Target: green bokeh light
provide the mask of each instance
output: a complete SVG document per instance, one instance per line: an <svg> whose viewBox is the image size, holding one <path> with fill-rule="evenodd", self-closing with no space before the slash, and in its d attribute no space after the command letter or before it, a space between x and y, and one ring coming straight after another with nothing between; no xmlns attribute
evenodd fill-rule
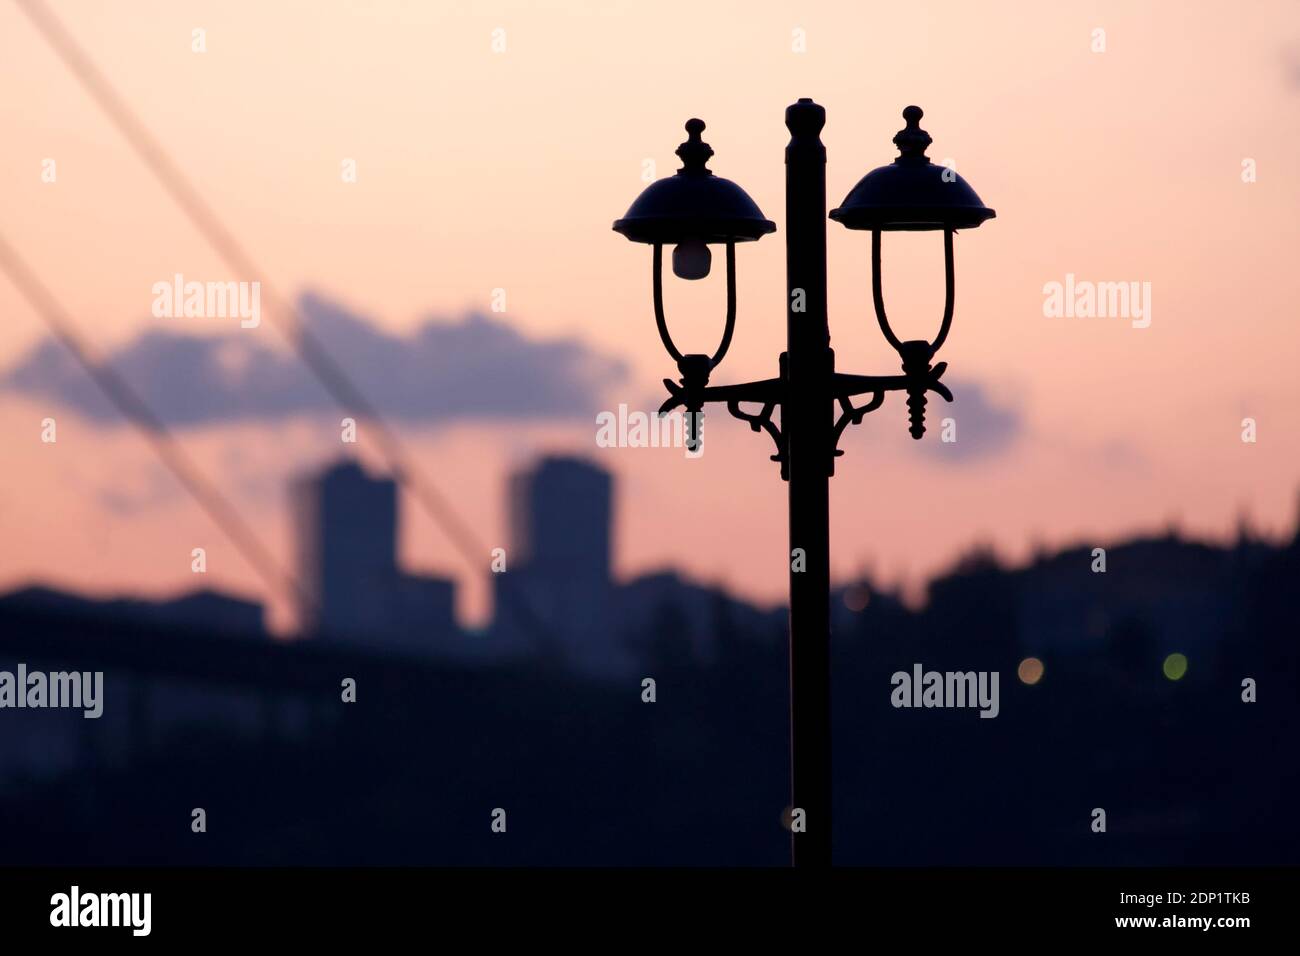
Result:
<svg viewBox="0 0 1300 956"><path fill-rule="evenodd" d="M1163 671L1165 676L1170 680L1176 681L1182 678L1187 671L1188 663L1186 656L1180 653L1174 653L1167 656L1163 663Z"/></svg>

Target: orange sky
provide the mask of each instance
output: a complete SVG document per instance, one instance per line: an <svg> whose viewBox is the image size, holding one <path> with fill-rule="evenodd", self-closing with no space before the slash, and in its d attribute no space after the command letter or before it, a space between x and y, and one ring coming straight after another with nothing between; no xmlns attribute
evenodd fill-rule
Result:
<svg viewBox="0 0 1300 956"><path fill-rule="evenodd" d="M670 175L685 118L704 117L716 172L740 182L778 225L778 234L739 249L739 328L716 382L771 376L784 336L783 107L803 95L827 107L828 195L833 206L866 170L890 160L903 105L923 105L934 160L951 159L999 217L957 240L958 297L953 331L943 352L952 382L973 382L1024 418L1017 443L995 455L953 464L905 439L906 412L896 397L848 438L832 489L834 569L843 576L868 566L890 579L928 574L978 539L1021 557L1036 543L1107 539L1177 520L1196 534L1225 535L1243 509L1274 534L1293 526L1300 474L1297 294L1300 16L1294 3L656 3L56 2L51 7L159 137L282 291L315 290L401 331L429 315L488 309L493 288L507 290L507 320L532 339L573 335L634 369L623 402L645 409L673 368L659 346L649 305L649 253L609 231L639 190L644 160ZM0 4L0 227L103 348L150 327L151 285L178 272L207 280L232 277L12 3ZM402 431L483 540L502 544L505 471L543 449L587 453L619 474L618 568L629 574L668 562L762 600L781 600L785 577L784 491L766 443L739 422L714 420L700 461L673 451L596 449L593 423L463 423ZM0 391L0 588L37 578L90 590L165 593L192 586L190 547L209 546L209 585L259 593L257 577L155 463L138 435ZM288 559L287 474L338 453L336 418L184 430L180 438ZM841 369L892 374L897 364L871 317L867 239L830 224L830 322ZM886 237L886 298L905 333L928 334L942 304L940 244L931 237ZM1043 317L1043 285L1066 277L1152 283L1153 323ZM678 344L704 349L716 340L722 289L715 281L667 289ZM483 613L482 592L434 527L411 506L402 548L409 565L460 575L470 616ZM0 370L11 366L44 334L38 315L0 277ZM196 335L228 331L229 319L190 320ZM58 417L59 444L39 443L39 421ZM1259 420L1257 444L1239 440L1244 416ZM357 159L358 182L341 182L343 159ZM41 183L44 158L57 160L58 182ZM192 29L206 29L207 53L191 52ZM1242 183L1242 159L1256 160L1259 181ZM1090 51L1094 28L1106 30L1106 52ZM806 31L806 53L792 51L793 30ZM506 51L492 52L493 29L505 30ZM277 337L269 323L243 334Z"/></svg>

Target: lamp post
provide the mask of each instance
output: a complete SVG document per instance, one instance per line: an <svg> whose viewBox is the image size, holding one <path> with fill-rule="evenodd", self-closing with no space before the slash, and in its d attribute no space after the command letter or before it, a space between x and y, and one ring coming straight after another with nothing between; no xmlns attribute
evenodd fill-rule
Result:
<svg viewBox="0 0 1300 956"><path fill-rule="evenodd" d="M867 173L829 217L851 229L872 231L872 297L880 329L901 358L902 375L874 376L836 373L827 317L825 149L820 139L826 110L809 99L801 99L786 109L785 122L792 136L786 150L787 345L775 378L729 386L709 386L709 375L727 352L734 329L736 307L735 244L756 239L776 229L742 188L705 168L714 151L700 138L705 124L696 118L685 124L689 139L676 150L683 163L676 175L651 183L612 228L630 240L653 245L653 301L659 333L681 376L678 381L663 380L670 394L659 413L682 407L687 415L689 448L698 448L702 407L711 402L724 402L729 413L773 437L782 477L789 485L791 807L803 811L804 832L792 828L792 861L796 867L822 868L831 864L831 759L829 635L829 530L828 487L842 431L882 405L887 391L906 391L910 433L915 440L924 436L927 393L934 392L950 402L953 394L940 381L947 364L931 362L949 332L954 304L953 232L975 227L995 215L955 171L932 163L924 154L932 138L918 126L923 112L913 105L903 111L906 127L893 138L901 154L892 163ZM935 340L899 341L886 316L881 288L881 232L943 230L946 290L944 314ZM713 355L680 353L670 336L662 302L662 247L673 244L673 271L680 279L699 280L710 272L712 244L726 245L727 311L721 342ZM742 410L741 403L759 405L759 411ZM866 395L871 398L859 406L853 399Z"/></svg>

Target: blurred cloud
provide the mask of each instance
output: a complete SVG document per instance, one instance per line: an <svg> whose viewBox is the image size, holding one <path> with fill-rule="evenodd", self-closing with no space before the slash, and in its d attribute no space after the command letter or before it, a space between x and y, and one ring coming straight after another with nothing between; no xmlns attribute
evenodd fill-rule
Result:
<svg viewBox="0 0 1300 956"><path fill-rule="evenodd" d="M927 409L927 435L920 445L928 455L957 462L971 462L995 455L1011 447L1024 431L1024 420L1019 408L996 403L981 384L970 381L946 381L955 395L951 405L931 393ZM943 419L952 418L956 426L955 441L945 442L941 440L943 433Z"/></svg>
<svg viewBox="0 0 1300 956"><path fill-rule="evenodd" d="M381 411L394 419L427 423L486 416L541 418L586 415L601 406L606 389L627 379L625 362L598 354L576 339L533 340L490 316L472 312L457 322L430 318L406 336L388 333L366 319L309 292L300 298L299 309L306 327ZM274 331L264 325L256 331L236 328L221 336L198 336L149 328L106 357L167 424L190 427L216 423L273 421L297 415L341 411L294 353L267 344ZM117 421L119 417L63 346L51 337L41 341L0 378L0 387L73 408L95 421Z"/></svg>
<svg viewBox="0 0 1300 956"><path fill-rule="evenodd" d="M1294 92L1300 92L1300 41L1294 41L1282 50L1282 60L1285 83L1288 89Z"/></svg>

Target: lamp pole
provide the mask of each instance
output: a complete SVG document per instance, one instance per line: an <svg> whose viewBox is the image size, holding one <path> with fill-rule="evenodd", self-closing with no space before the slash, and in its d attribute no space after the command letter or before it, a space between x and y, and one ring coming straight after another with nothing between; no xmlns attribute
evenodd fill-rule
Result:
<svg viewBox="0 0 1300 956"><path fill-rule="evenodd" d="M682 378L663 380L670 396L659 409L661 415L680 407L687 413L688 448L698 449L700 412L707 403L725 403L728 413L773 438L782 477L789 482L790 614L790 736L792 861L799 868L825 868L832 863L828 492L841 433L881 406L890 391L906 392L911 437L923 438L928 392L952 402L952 392L940 381L947 363L930 364L950 329L954 302L953 232L976 227L995 215L955 170L934 165L924 154L932 139L919 125L924 112L912 105L902 112L907 125L893 138L900 157L864 176L837 209L826 213L825 149L820 139L826 110L806 97L787 108L785 120L791 135L786 151L787 351L780 356L778 377L728 386L709 386L710 375L728 351L736 316L735 244L757 240L776 229L743 189L706 168L714 150L700 138L706 126L699 118L686 122L687 139L676 151L684 166L647 187L613 228L631 241L653 245L652 290L657 329ZM850 229L871 231L873 304L882 334L902 359L902 374L882 376L837 373L830 343L827 308L826 216ZM943 317L935 340L900 341L888 323L881 289L880 236L882 231L940 231L944 233L946 297ZM682 354L669 334L662 296L663 245L673 245L673 271L680 279L695 280L709 275L712 245L725 245L727 298L725 328L714 354ZM855 396L871 395L866 404L854 405ZM741 403L760 406L758 411L744 411ZM780 424L771 416L780 408Z"/></svg>
<svg viewBox="0 0 1300 956"><path fill-rule="evenodd" d="M792 807L803 810L805 832L792 834L792 861L798 867L824 868L831 863L831 749L829 629L829 481L834 454L832 381L835 361L830 345L827 307L825 149L819 137L825 122L825 108L803 98L787 109L785 122L792 136L786 151L787 350L786 359L787 400L782 409L782 432L786 436L789 474L790 612L789 660L790 682L790 756Z"/></svg>

